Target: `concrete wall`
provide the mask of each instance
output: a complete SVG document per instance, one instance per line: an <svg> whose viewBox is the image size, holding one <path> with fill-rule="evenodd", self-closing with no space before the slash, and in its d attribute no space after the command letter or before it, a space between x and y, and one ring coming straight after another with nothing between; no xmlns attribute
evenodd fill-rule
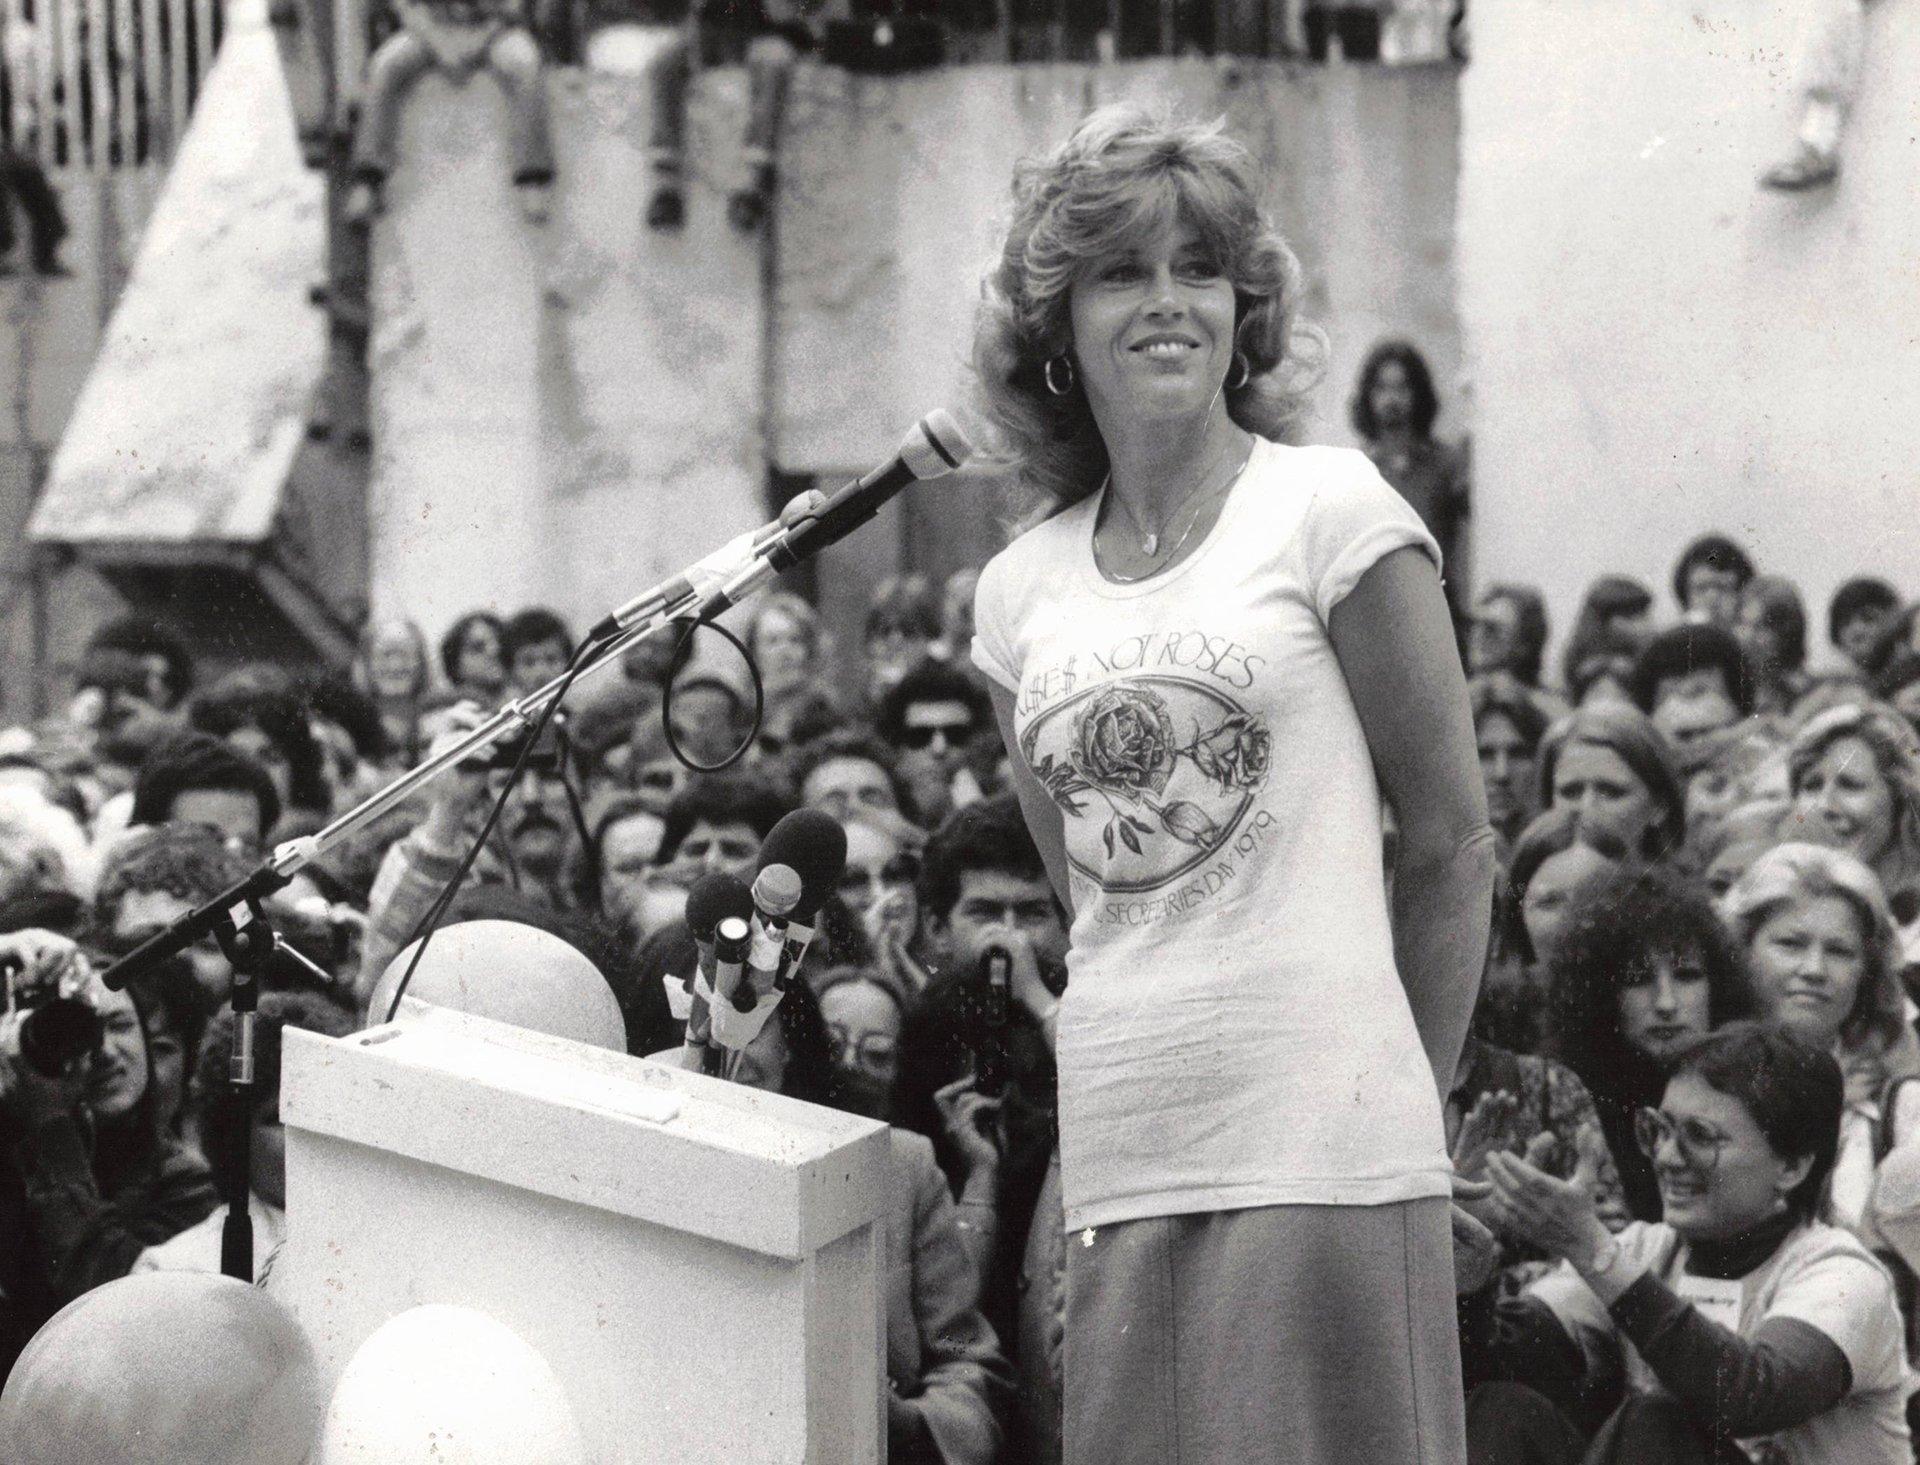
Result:
<svg viewBox="0 0 1920 1465"><path fill-rule="evenodd" d="M1571 7L1552 0L1506 0L1474 11L1475 62L1463 73L1459 277L1476 394L1477 557L1485 573L1543 585L1563 628L1585 584L1600 571L1624 570L1663 588L1685 539L1711 527L1737 535L1763 566L1797 578L1823 627L1824 599L1845 575L1872 570L1920 593L1920 474L1914 467L1920 409L1920 193L1914 182L1920 163L1920 7L1894 0L1870 5L1867 73L1837 190L1791 197L1757 189L1757 175L1788 148L1795 126L1796 13L1815 7L1736 0L1617 0Z"/></svg>
<svg viewBox="0 0 1920 1465"><path fill-rule="evenodd" d="M1004 225L1015 161L1058 144L1087 109L1119 100L1162 102L1195 119L1226 115L1231 132L1252 149L1267 181L1267 202L1306 268L1306 316L1328 330L1332 350L1309 436L1350 443L1344 405L1361 356L1382 334L1412 335L1427 351L1443 389L1457 375L1458 349L1452 298L1457 70L1453 67L1318 67L1224 59L1139 62L1108 66L977 67L886 81L822 69L802 71L793 90L778 280L776 450L790 472L863 465L891 450L906 422L962 393L977 287Z"/></svg>
<svg viewBox="0 0 1920 1465"><path fill-rule="evenodd" d="M71 231L60 253L70 275L46 279L23 273L0 278L0 665L0 716L12 720L33 715L34 614L29 551L23 534L43 474L85 382L110 311L130 267L164 174L155 167L109 173L64 168L51 175ZM49 648L56 661L71 651L64 627L89 627L121 604L97 577L78 572L63 576L50 590L45 619Z"/></svg>
<svg viewBox="0 0 1920 1465"><path fill-rule="evenodd" d="M1344 403L1359 356L1385 332L1416 336L1448 383L1459 361L1450 266L1456 119L1454 68L1317 68L1225 60L953 68L889 79L803 65L792 80L771 262L758 238L732 232L723 217L725 193L738 182L744 77L737 69L704 72L694 84L689 225L680 237L645 230L647 95L645 76L566 71L552 79L560 174L554 221L539 229L517 218L498 141L502 103L486 78L458 90L430 77L412 98L387 218L374 234L374 604L437 629L470 605L545 601L587 620L765 515L763 464L838 481L888 457L915 418L962 397L976 290L1005 210L1014 160L1061 140L1086 108L1121 97L1164 98L1201 117L1226 113L1271 176L1271 202L1308 268L1308 315L1330 328L1333 350L1310 437L1347 442ZM940 572L997 547L991 494L949 484L922 493L839 550L819 581L832 618L845 624L877 577L907 562Z"/></svg>
<svg viewBox="0 0 1920 1465"><path fill-rule="evenodd" d="M557 606L578 628L765 516L760 422L762 321L757 240L728 228L723 199L735 176L744 74L712 73L696 94L688 229L678 236L645 228L647 93L641 77L559 72L551 85L559 176L552 220L538 227L520 217L501 140L504 101L488 76L456 89L435 75L424 79L405 108L400 167L388 187L389 210L373 236L371 373L373 426L372 597L376 614L409 614L434 632L478 604L512 611L535 600Z"/></svg>

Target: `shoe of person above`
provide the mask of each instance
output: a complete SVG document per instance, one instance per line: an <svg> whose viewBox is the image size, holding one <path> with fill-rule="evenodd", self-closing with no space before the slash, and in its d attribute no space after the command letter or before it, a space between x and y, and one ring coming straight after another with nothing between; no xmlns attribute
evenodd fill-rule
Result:
<svg viewBox="0 0 1920 1465"><path fill-rule="evenodd" d="M685 207L684 196L677 187L662 185L654 191L650 200L646 216L647 227L654 230L676 230L683 227L685 220Z"/></svg>
<svg viewBox="0 0 1920 1465"><path fill-rule="evenodd" d="M762 192L752 189L742 189L730 194L728 205L728 217L734 228L741 232L750 232L756 229L764 218L767 209L766 198Z"/></svg>
<svg viewBox="0 0 1920 1465"><path fill-rule="evenodd" d="M1822 150L1803 142L1789 158L1770 169L1762 176L1761 183L1765 187L1783 191L1803 191L1833 182L1839 174L1839 162L1836 154Z"/></svg>

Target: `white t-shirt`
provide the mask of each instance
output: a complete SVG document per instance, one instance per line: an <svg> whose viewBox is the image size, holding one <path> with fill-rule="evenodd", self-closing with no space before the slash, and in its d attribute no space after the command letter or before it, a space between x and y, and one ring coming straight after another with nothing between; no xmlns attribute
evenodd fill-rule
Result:
<svg viewBox="0 0 1920 1465"><path fill-rule="evenodd" d="M1913 1465L1904 1405L1911 1390L1902 1321L1893 1285L1883 1265L1850 1233L1817 1221L1795 1230L1760 1268L1733 1283L1685 1276L1686 1246L1668 1225L1635 1222L1618 1234L1619 1245L1635 1265L1650 1268L1671 1288L1694 1303L1707 1318L1750 1341L1770 1318L1795 1318L1815 1328L1843 1351L1852 1371L1852 1391L1835 1409L1775 1436L1742 1442L1758 1458L1793 1465ZM1563 1265L1529 1288L1576 1336L1583 1330L1617 1335L1611 1315L1570 1266ZM1622 1339L1629 1389L1645 1393L1665 1393L1657 1377L1633 1347Z"/></svg>
<svg viewBox="0 0 1920 1465"><path fill-rule="evenodd" d="M1063 1189L1069 1230L1138 1218L1279 1204L1383 1204L1449 1193L1440 1098L1395 967L1382 864L1382 807L1366 740L1326 628L1330 612L1380 557L1409 545L1440 556L1423 523L1358 451L1260 442L1210 534L1186 562L1139 585L1111 584L1091 554L1098 494L1025 533L985 567L976 597L975 663L1014 694L1020 755L1062 808L1074 889L1069 979L1058 1022Z"/></svg>

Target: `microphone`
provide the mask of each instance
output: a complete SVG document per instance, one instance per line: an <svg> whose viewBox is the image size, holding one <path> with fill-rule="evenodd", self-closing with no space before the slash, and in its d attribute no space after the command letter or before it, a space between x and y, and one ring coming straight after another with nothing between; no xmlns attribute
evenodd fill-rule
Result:
<svg viewBox="0 0 1920 1465"><path fill-rule="evenodd" d="M743 1048L753 1041L779 1002L813 934L810 923L838 881L846 860L845 830L824 811L808 808L789 812L770 830L758 854L758 870L751 893L755 907L745 959L747 972L730 986L723 986L724 974L715 980L711 1019L713 1040L728 1048Z"/></svg>
<svg viewBox="0 0 1920 1465"><path fill-rule="evenodd" d="M706 994L709 1006L710 1042L703 1056L703 1071L717 1077L723 1072L720 1048L739 1050L751 1043L764 1025L765 1019L779 1001L777 994L762 1007L750 1001L748 1011L742 1012L737 1005L737 995L746 980L745 971L752 943L751 919L730 915L719 922L714 943L715 976Z"/></svg>
<svg viewBox="0 0 1920 1465"><path fill-rule="evenodd" d="M823 508L829 499L818 490L809 490L789 501L776 519L755 530L741 534L673 576L617 607L587 633L588 644L608 642L639 622L662 613L691 597L711 593L753 566L771 542Z"/></svg>
<svg viewBox="0 0 1920 1465"><path fill-rule="evenodd" d="M847 850L845 829L832 816L819 809L805 808L786 814L769 834L760 854L763 867L771 862L788 865L800 878L800 897L787 913L781 975L790 975L799 968L815 934L814 922L820 908L838 884L845 867Z"/></svg>
<svg viewBox="0 0 1920 1465"><path fill-rule="evenodd" d="M669 1003L675 1017L687 1023L687 1040L696 1047L705 1043L709 1034L707 1002L699 986L711 991L716 977L716 933L721 922L730 917L745 919L752 914L753 900L742 880L726 872L708 872L689 889L684 917L697 946L697 970L683 978L666 977Z"/></svg>
<svg viewBox="0 0 1920 1465"><path fill-rule="evenodd" d="M773 536L759 556L724 584L705 613L715 615L742 602L779 574L818 554L872 519L882 507L912 482L942 477L958 469L972 456L975 448L950 412L939 408L919 421L907 434L894 458L855 482L847 485Z"/></svg>
<svg viewBox="0 0 1920 1465"><path fill-rule="evenodd" d="M778 862L765 865L754 879L750 894L756 914L748 968L750 980L735 993L735 1005L743 1011L750 1011L758 997L773 991L784 973L784 947L789 915L795 910L804 892L801 877L791 866Z"/></svg>
<svg viewBox="0 0 1920 1465"><path fill-rule="evenodd" d="M985 1035L978 1057L975 1088L983 1097L998 1098L1004 1094L1007 1080L1007 1030L1011 1013L1011 956L1004 947L994 944L985 949L981 963L987 985L983 1015Z"/></svg>

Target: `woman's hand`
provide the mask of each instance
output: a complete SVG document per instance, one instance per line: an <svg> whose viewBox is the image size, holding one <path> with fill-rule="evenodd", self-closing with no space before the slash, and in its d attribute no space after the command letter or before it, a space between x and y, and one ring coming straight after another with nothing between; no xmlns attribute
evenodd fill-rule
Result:
<svg viewBox="0 0 1920 1465"><path fill-rule="evenodd" d="M1866 1053L1851 1057L1843 1069L1844 1085L1844 1101L1847 1108L1871 1107L1877 1110L1883 1098L1889 1074L1883 1059L1877 1054Z"/></svg>
<svg viewBox="0 0 1920 1465"><path fill-rule="evenodd" d="M430 840L439 847L449 848L462 845L467 817L487 795L487 773L468 759L433 782L429 812L422 826ZM443 710L442 728L429 747L428 759L439 756L479 725L485 716L476 703L463 700Z"/></svg>
<svg viewBox="0 0 1920 1465"><path fill-rule="evenodd" d="M1583 1153L1570 1179L1558 1180L1523 1157L1497 1152L1488 1157L1486 1170L1493 1186L1492 1209L1502 1232L1584 1269L1610 1234L1597 1215L1593 1198L1595 1178L1592 1154Z"/></svg>
<svg viewBox="0 0 1920 1465"><path fill-rule="evenodd" d="M1476 1181L1482 1177L1490 1153L1510 1148L1513 1122L1519 1105L1512 1094L1502 1090L1483 1093L1463 1120L1450 1155L1457 1176Z"/></svg>
<svg viewBox="0 0 1920 1465"><path fill-rule="evenodd" d="M77 972L82 959L76 942L65 936L45 929L30 928L0 935L0 966L16 966L20 969L9 979L16 990L29 991L44 988L52 991L65 976Z"/></svg>
<svg viewBox="0 0 1920 1465"><path fill-rule="evenodd" d="M964 1190L981 1199L988 1198L997 1181L1001 1156L997 1124L1004 1100L983 1096L976 1090L974 1077L969 1074L936 1090L933 1099L947 1134L967 1162L967 1175Z"/></svg>
<svg viewBox="0 0 1920 1465"><path fill-rule="evenodd" d="M910 947L918 922L918 901L910 890L895 890L888 892L865 909L860 917L881 969L909 994L917 994L925 989L932 977L912 955Z"/></svg>
<svg viewBox="0 0 1920 1465"><path fill-rule="evenodd" d="M1453 1183L1454 1202L1451 1209L1451 1218L1456 1294L1463 1296L1479 1291L1492 1277L1499 1264L1501 1244L1490 1228L1476 1217L1473 1207L1486 1203L1491 1197L1493 1188L1490 1183L1466 1181L1456 1176Z"/></svg>

